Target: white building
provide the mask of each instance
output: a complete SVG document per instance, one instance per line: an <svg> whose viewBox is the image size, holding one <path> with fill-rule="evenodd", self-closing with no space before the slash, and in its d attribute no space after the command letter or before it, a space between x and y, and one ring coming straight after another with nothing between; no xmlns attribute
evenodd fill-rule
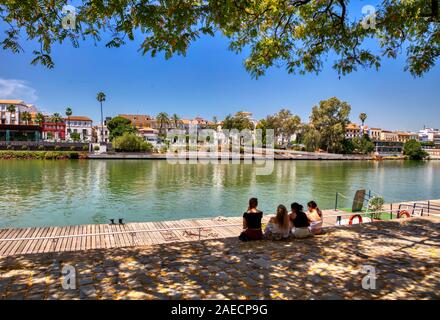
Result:
<svg viewBox="0 0 440 320"><path fill-rule="evenodd" d="M0 100L0 124L10 125L14 125L23 124L20 116L23 112L27 112L34 116L38 112L35 106L30 104L26 104L23 100ZM15 112L8 111L10 105L15 107Z"/></svg>
<svg viewBox="0 0 440 320"><path fill-rule="evenodd" d="M84 142L92 142L93 134L93 125L92 127L93 122L90 118L83 116L70 116L66 121L66 140L72 141L71 134L74 133L79 133L79 141Z"/></svg>
<svg viewBox="0 0 440 320"><path fill-rule="evenodd" d="M147 127L143 127L138 129L138 133L143 139L145 141L150 143L154 146L156 146L158 143L159 141L158 132L159 134L158 130L151 128Z"/></svg>
<svg viewBox="0 0 440 320"><path fill-rule="evenodd" d="M108 143L110 142L110 133L106 125L102 126L103 125L98 125L94 127L93 127L95 134L95 141L98 143L103 143L101 142Z"/></svg>
<svg viewBox="0 0 440 320"><path fill-rule="evenodd" d="M439 129L427 128L423 128L425 129L420 130L418 134L419 136L419 140L422 142L434 142L436 145L440 145L440 131Z"/></svg>

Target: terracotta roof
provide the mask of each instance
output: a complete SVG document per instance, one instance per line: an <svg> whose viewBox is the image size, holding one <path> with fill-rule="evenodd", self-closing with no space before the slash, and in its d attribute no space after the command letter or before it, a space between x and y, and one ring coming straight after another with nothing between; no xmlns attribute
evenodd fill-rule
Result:
<svg viewBox="0 0 440 320"><path fill-rule="evenodd" d="M92 122L93 120L88 117L84 116L71 116L67 119L70 121L88 121Z"/></svg>
<svg viewBox="0 0 440 320"><path fill-rule="evenodd" d="M0 104L21 104L25 105L24 101L20 100L0 100Z"/></svg>
<svg viewBox="0 0 440 320"><path fill-rule="evenodd" d="M360 128L357 124L351 123L349 123L346 128L349 129L358 129Z"/></svg>
<svg viewBox="0 0 440 320"><path fill-rule="evenodd" d="M119 114L119 118L120 117L126 118L132 121L135 119L136 119L136 122L142 121L146 121L153 120L153 118L151 116L147 115L142 115L124 114Z"/></svg>
<svg viewBox="0 0 440 320"><path fill-rule="evenodd" d="M148 127L142 127L144 128L140 128L139 131L149 131L158 132L158 130Z"/></svg>

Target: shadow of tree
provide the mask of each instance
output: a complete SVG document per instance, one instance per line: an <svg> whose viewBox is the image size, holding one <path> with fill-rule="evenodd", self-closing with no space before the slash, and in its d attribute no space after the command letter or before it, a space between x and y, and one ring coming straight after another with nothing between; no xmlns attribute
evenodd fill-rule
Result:
<svg viewBox="0 0 440 320"><path fill-rule="evenodd" d="M322 235L306 239L275 242L263 241L243 243L234 238L178 243L171 243L145 247L92 250L80 252L54 253L17 256L12 256L0 259L0 297L6 299L319 299L440 299L440 220L419 218L330 228ZM75 266L77 277L75 290L63 290L61 285L62 277L62 267L67 264ZM373 265L376 269L376 289L366 290L362 288L362 280L366 274L362 272L362 266Z"/></svg>

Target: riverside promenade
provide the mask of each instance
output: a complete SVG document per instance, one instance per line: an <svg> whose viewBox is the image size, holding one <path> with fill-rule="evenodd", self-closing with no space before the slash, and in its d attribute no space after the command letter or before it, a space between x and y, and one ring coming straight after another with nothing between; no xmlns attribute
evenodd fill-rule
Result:
<svg viewBox="0 0 440 320"><path fill-rule="evenodd" d="M219 217L215 218L195 219L187 219L172 221L142 222L134 222L123 224L97 224L57 227L46 227L12 228L0 229L0 257L13 255L77 251L96 249L106 249L136 246L142 246L177 242L198 241L210 239L231 238L236 238L242 230L242 217ZM415 205L420 209L415 210L415 214L421 215L420 208L424 208L425 215L440 214L440 199L427 201L409 202L389 204L384 207L384 211L392 212L395 220L399 206L412 213L411 208ZM341 217L343 223L348 223L348 218L354 214L339 210L323 210L323 224L325 228L337 225L337 216ZM263 223L267 223L271 213L264 215Z"/></svg>
<svg viewBox="0 0 440 320"><path fill-rule="evenodd" d="M242 243L235 237L197 241L166 243L156 245L81 251L17 255L0 258L0 299L333 299L440 299L440 219L436 216L423 217L327 228L325 234L306 239L283 241L262 241ZM376 288L369 290L363 289L361 285L364 275L362 268L367 265L376 268ZM74 268L76 277L75 289L64 290L62 286L63 277L62 270L66 265Z"/></svg>

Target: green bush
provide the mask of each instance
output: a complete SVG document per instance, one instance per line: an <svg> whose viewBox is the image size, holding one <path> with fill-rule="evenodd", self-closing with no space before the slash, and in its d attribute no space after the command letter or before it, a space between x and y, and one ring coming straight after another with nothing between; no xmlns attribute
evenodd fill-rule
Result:
<svg viewBox="0 0 440 320"><path fill-rule="evenodd" d="M21 149L24 150L28 150L28 146L26 145L22 145Z"/></svg>
<svg viewBox="0 0 440 320"><path fill-rule="evenodd" d="M112 143L114 148L116 152L151 152L153 148L151 144L143 141L143 139L134 134L130 133L124 133L123 135L114 139Z"/></svg>
<svg viewBox="0 0 440 320"><path fill-rule="evenodd" d="M55 151L57 151L61 150L61 147L58 145L57 144L54 148Z"/></svg>
<svg viewBox="0 0 440 320"><path fill-rule="evenodd" d="M82 148L83 151L89 151L89 146L88 145L84 145Z"/></svg>
<svg viewBox="0 0 440 320"><path fill-rule="evenodd" d="M153 151L153 145L151 143L147 142L143 142L141 145L141 151L145 152L150 153Z"/></svg>
<svg viewBox="0 0 440 320"><path fill-rule="evenodd" d="M42 150L40 151L44 150L44 145L39 145L38 148L38 150Z"/></svg>
<svg viewBox="0 0 440 320"><path fill-rule="evenodd" d="M81 155L77 152L48 151L46 152L44 151L0 151L0 159L46 159L50 160L55 159L79 159Z"/></svg>
<svg viewBox="0 0 440 320"><path fill-rule="evenodd" d="M427 157L428 157L428 153L422 149L422 145L418 141L414 140L409 140L404 144L404 148L403 152L406 157L412 160L422 160Z"/></svg>
<svg viewBox="0 0 440 320"><path fill-rule="evenodd" d="M79 153L77 152L69 152L68 155L69 159L79 159Z"/></svg>
<svg viewBox="0 0 440 320"><path fill-rule="evenodd" d="M94 148L94 151L99 151L100 149L100 147L98 146L94 146L93 150Z"/></svg>

